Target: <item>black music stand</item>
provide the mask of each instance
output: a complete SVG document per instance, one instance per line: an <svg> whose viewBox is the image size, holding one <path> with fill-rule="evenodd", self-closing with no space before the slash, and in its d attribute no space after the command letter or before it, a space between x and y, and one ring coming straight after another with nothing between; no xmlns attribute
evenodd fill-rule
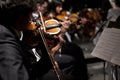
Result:
<svg viewBox="0 0 120 80"><path fill-rule="evenodd" d="M108 28L120 28L120 22L118 21L110 21L108 25Z"/></svg>

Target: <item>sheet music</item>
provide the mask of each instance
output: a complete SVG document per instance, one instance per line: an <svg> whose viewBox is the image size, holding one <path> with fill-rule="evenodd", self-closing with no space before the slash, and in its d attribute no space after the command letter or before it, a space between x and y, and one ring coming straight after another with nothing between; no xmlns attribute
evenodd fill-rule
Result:
<svg viewBox="0 0 120 80"><path fill-rule="evenodd" d="M96 57L100 58L106 61L113 63L117 65L120 65L120 29L114 28L106 28L102 31L104 32L102 33L100 38L99 39L98 43L97 43L95 48L93 50L91 54L92 55Z"/></svg>

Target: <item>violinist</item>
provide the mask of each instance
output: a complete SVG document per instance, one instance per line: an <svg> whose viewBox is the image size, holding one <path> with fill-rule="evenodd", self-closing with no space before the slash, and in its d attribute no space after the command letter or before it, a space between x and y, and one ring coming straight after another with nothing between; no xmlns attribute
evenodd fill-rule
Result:
<svg viewBox="0 0 120 80"><path fill-rule="evenodd" d="M62 28L61 31L62 32L65 34L61 37L65 40L63 41L65 41L62 45L60 49L61 55L60 57L59 54L55 54L54 57L55 55L55 59L58 63L61 70L63 70L63 72L65 75L67 71L67 74L72 75L70 76L66 75L72 79L69 80L88 80L87 68L84 57L82 49L77 45L73 43L69 42L68 37L66 40L66 31L67 33L69 29L71 24L70 25L69 20L67 20L64 18L63 17L58 19L58 18L54 17L60 14L61 16L61 13L63 10L61 2L53 2L52 5L53 6L54 6L53 8L49 7L53 10L50 10L54 12L52 13L56 13L53 18L57 19L58 21L62 21L63 25L61 28ZM75 66L73 67L72 67L69 69L70 65L71 61L73 61L71 66L72 66ZM64 68L63 65L64 67L66 63L66 65L69 65L69 66L68 67ZM57 3L58 3L58 7L57 8ZM58 14L57 12L58 9ZM69 64L68 62L69 62L70 62ZM49 72L48 74L50 74ZM75 53L77 54L74 54ZM64 70L65 69L67 70Z"/></svg>
<svg viewBox="0 0 120 80"><path fill-rule="evenodd" d="M70 42L74 41L75 37L76 39L75 35L77 34L79 40L80 36L78 31L79 31L78 25L78 21L80 18L79 17L79 13L75 13L71 12L71 8L70 11L68 11L64 10L62 2L57 0L57 1L50 2L52 3L49 5L52 5L48 8L50 8L50 12L49 16L51 16L51 17L56 19L60 21L64 21L62 22L67 21L68 21L70 25L66 33L65 33L67 41Z"/></svg>
<svg viewBox="0 0 120 80"><path fill-rule="evenodd" d="M63 12L62 3L61 2L53 0L50 4L48 10L49 8L49 15L48 16L52 18L56 18L57 20L56 16L61 14L62 10ZM59 20L61 20L60 18Z"/></svg>
<svg viewBox="0 0 120 80"><path fill-rule="evenodd" d="M46 80L46 78L50 80L57 79L57 76L56 76L54 71L46 55L45 56L46 52L44 51L44 47L43 47L40 39L41 39L38 33L37 29L33 30L27 30L23 32L23 39L22 41L24 45L24 51L30 54L29 55L27 55L32 57L28 60L32 62L30 66L29 64L29 68L31 65L32 71L30 71L32 79L36 78L42 80ZM60 53L58 50L61 48L61 43L63 43L63 39L62 39L61 35L57 36L59 37L59 41L54 47L50 48L49 48L51 52L51 55L56 57L56 56L61 55L61 57L60 56L56 59L55 59L59 64L60 62L59 66L60 64L60 71L63 67L63 70L65 67L67 72L67 67L69 67L71 63L71 67L72 65L73 59L71 58L72 57L67 55L61 54ZM64 79L68 80L67 79L71 76L66 75L68 74L61 73L66 77ZM52 41L53 38L50 35L50 38L47 39L50 39ZM66 60L61 63L61 60L65 59L63 60ZM50 75L49 72L47 74L47 70L48 71L50 71ZM66 65L66 67L61 65L64 65L62 64ZM52 45L48 43L46 43L49 45ZM43 71L41 73L41 70L45 70ZM50 76L53 75L55 76ZM49 37L49 35L47 36ZM52 73L51 71L52 69Z"/></svg>
<svg viewBox="0 0 120 80"><path fill-rule="evenodd" d="M68 18L66 14L66 11L63 10L62 2L60 1L53 0L50 4L49 11L49 15L48 16L59 21L60 22L64 22L68 24L69 25L67 28L68 31L69 28L68 27L70 27L71 23L71 22ZM71 41L70 36L68 36L70 41ZM65 35L66 33L67 32L66 30Z"/></svg>
<svg viewBox="0 0 120 80"><path fill-rule="evenodd" d="M20 38L22 37L21 32L27 29L27 27L30 23L32 17L33 7L32 5L33 1L34 0L8 0L2 0L2 4L0 0L0 80L30 80L31 78L31 76L29 76L29 69L27 65L29 63L26 60L27 57L23 50L24 46L21 45Z"/></svg>
<svg viewBox="0 0 120 80"><path fill-rule="evenodd" d="M53 66L51 68L51 63L49 59L47 57L44 45L43 44L39 34L38 33L38 28L40 27L36 27L31 20L29 21L31 24L30 23L28 28L27 26L27 29L23 31L23 37L22 42L23 50L28 57L27 57L26 61L29 61L27 65L27 68L29 68L28 71L30 74L29 74L31 78L30 80L37 80L35 79L45 80L45 78L49 79L50 80L54 80L52 79L56 80L57 78L57 76L54 71ZM59 57L58 60L60 59L59 64L60 62L62 66L63 63L66 65L68 65L63 67L64 68L66 68L70 66L71 64L72 66L73 58L72 60L71 56L62 55L62 57ZM59 51L57 50L61 48L61 42L62 37L60 35L58 36L60 40L59 39L60 43L59 41L57 45L50 50L52 54L50 54L54 56L54 53L56 53ZM61 63L61 61L63 58L66 59L64 62ZM53 71L50 75L46 75L52 70ZM63 23L62 23L65 27L67 25ZM55 76L51 76L52 73ZM65 29L60 29L63 30ZM65 77L68 78L70 77ZM41 26L40 24L39 26Z"/></svg>
<svg viewBox="0 0 120 80"><path fill-rule="evenodd" d="M67 44L64 42L66 42L63 37L62 37L65 32L66 32L69 27L69 25L67 21L65 21L60 23L62 24L60 33L54 36L53 34L54 37L58 37L59 41L57 42L56 46L55 46L51 48L50 49L50 50L52 54L51 54L57 62L60 69L60 71L62 75L62 77L66 80L76 80L80 78L86 80L88 80L84 78L87 78L87 75L83 75L87 73L86 72L84 61L82 61L81 61L83 58L84 58L83 55L81 48L80 48L77 46L79 48L75 49L72 48L73 51L70 52L73 52L78 50L79 54L80 52L79 58L78 57L78 53L76 56L71 53L69 55L69 50L66 50L66 47L70 46L70 47L72 46ZM38 54L41 53L36 60L38 60L32 67L32 72L31 72L33 77L34 79L34 77L41 80L51 80L55 79L56 80L57 78L57 77L53 69L53 68L47 66L52 66L50 65L49 64L49 60L46 60L46 54L45 56L46 51L44 51L44 47L42 45L41 41L38 39L40 38L32 38L33 42L34 40L36 44L38 45L34 44L31 49L33 50L32 53L37 52ZM29 37L26 39L25 35L23 39L24 40L28 42L25 42L25 43L29 42L27 40L28 39L31 37ZM31 36L29 32L28 30L28 32L24 32L24 34L28 33L28 35L26 36ZM37 43L36 41L36 39L39 41ZM81 71L81 69L85 71L85 72ZM41 72L41 70L43 70L44 68L44 71ZM81 75L80 74L85 76L78 76ZM35 33L37 32L35 31L34 31ZM33 63L35 61L34 59ZM79 64L79 65L78 67L78 62ZM80 60L78 59L81 58L79 59L82 59ZM33 36L35 36L34 34ZM49 35L47 36L49 37ZM51 40L49 40L51 41L53 41ZM53 36L52 38L53 39ZM48 44L49 46L49 43ZM65 43L65 46L64 44ZM30 51L31 53L31 50ZM50 38L51 39L51 37Z"/></svg>
<svg viewBox="0 0 120 80"><path fill-rule="evenodd" d="M90 8L83 10L83 12L79 15L81 16L81 20L78 22L81 23L81 26L83 30L83 34L86 40L90 40L90 39L94 34L95 36L95 30L98 22L99 23L100 23L102 19L100 12L96 9L90 9L92 8L88 9Z"/></svg>
<svg viewBox="0 0 120 80"><path fill-rule="evenodd" d="M49 4L48 0L36 0L33 14L33 19L39 19L40 21L39 17L40 19L40 11L43 16L44 21L45 20L49 19L47 16L48 8L48 4Z"/></svg>

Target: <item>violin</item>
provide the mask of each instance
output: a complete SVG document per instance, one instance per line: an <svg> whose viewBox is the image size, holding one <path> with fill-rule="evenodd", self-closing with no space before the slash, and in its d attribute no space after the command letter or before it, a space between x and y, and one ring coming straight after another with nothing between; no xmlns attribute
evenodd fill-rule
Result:
<svg viewBox="0 0 120 80"><path fill-rule="evenodd" d="M45 32L51 35L54 35L60 33L61 29L60 27L61 25L57 20L53 19L48 19L50 20L46 20L45 23Z"/></svg>
<svg viewBox="0 0 120 80"><path fill-rule="evenodd" d="M56 15L56 19L61 20L59 21L70 20L72 22L77 22L79 18L79 15L76 13L71 13L66 11L62 11L60 14Z"/></svg>
<svg viewBox="0 0 120 80"><path fill-rule="evenodd" d="M49 49L50 49L55 46L56 46L56 45L59 41L58 37L54 37L53 35L55 35L59 34L61 30L60 25L60 24L57 20L53 19L48 19L50 20L46 20L44 24L45 24L45 28L43 29L44 33L43 33L46 39L47 43L49 47ZM30 21L28 26L27 26L25 31L24 32L24 37L23 41L24 41L26 45L35 46L37 46L38 45L40 41L39 42L39 38L38 34L39 36L38 29L39 28L42 28L40 26L38 27L36 24L36 22Z"/></svg>
<svg viewBox="0 0 120 80"><path fill-rule="evenodd" d="M73 22L77 22L78 20L79 19L80 19L78 14L77 13L73 13L69 16L69 20L71 20Z"/></svg>
<svg viewBox="0 0 120 80"><path fill-rule="evenodd" d="M41 26L42 25L45 33L50 34L50 35L58 34L60 32L61 29L60 29L61 24L58 22L58 20L55 19L53 19L51 17L48 16L45 16L46 15L42 16L42 20L41 17L38 17L39 15L42 15L42 14L35 14L34 12L33 17L35 17L34 21L35 20L36 23L36 26ZM30 30L31 28L33 28L34 25L32 27L32 23L29 25L28 29ZM37 15L37 18L36 18L36 15ZM43 25L42 24L43 24Z"/></svg>

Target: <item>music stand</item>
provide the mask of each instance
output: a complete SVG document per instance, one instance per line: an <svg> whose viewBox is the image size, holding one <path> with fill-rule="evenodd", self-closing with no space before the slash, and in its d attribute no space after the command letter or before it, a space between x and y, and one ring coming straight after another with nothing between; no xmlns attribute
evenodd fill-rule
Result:
<svg viewBox="0 0 120 80"><path fill-rule="evenodd" d="M118 65L113 65L111 66L112 68L112 74L113 80L119 80L118 79ZM114 28L112 27L116 28L120 28L120 22L118 21L110 21L108 25L108 28ZM114 78L115 78L116 79L114 79Z"/></svg>
<svg viewBox="0 0 120 80"><path fill-rule="evenodd" d="M120 28L120 22L116 21L110 21L108 25L108 28L114 28L112 27L116 28Z"/></svg>

